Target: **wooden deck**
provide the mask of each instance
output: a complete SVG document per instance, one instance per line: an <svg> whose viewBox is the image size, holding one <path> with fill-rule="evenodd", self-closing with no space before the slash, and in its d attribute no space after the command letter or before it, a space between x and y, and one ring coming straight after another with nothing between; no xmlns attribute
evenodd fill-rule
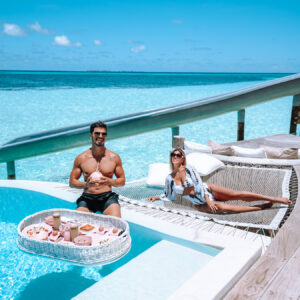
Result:
<svg viewBox="0 0 300 300"><path fill-rule="evenodd" d="M291 214L274 239L265 253L250 269L229 292L224 299L228 300L239 299L281 299L300 299L300 196L298 195L297 201ZM248 147L254 148L260 145L267 145L281 147L295 147L300 148L300 138L292 135L281 134L263 138L237 142L227 144L241 145ZM298 191L300 191L300 165L293 165L298 178Z"/></svg>

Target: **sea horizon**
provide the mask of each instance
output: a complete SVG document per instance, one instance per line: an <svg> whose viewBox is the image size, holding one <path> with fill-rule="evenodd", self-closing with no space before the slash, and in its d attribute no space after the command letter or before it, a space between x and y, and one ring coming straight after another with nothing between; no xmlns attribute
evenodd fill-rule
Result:
<svg viewBox="0 0 300 300"><path fill-rule="evenodd" d="M58 72L59 73L69 72L80 73L147 73L154 74L152 73L167 74L285 74L290 75L300 73L298 72L264 72L260 71L256 72L251 71L247 72L232 72L220 71L216 72L200 71L152 71L130 70L31 70L23 69L25 70L19 69L0 69L0 72L45 72L54 73Z"/></svg>

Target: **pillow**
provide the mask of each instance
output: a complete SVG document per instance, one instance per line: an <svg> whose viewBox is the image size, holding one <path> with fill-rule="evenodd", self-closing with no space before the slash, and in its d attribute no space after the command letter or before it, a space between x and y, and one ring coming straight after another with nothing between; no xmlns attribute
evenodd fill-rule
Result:
<svg viewBox="0 0 300 300"><path fill-rule="evenodd" d="M211 147L213 155L214 154L215 154L231 156L233 155L233 151L231 147L229 146L224 146L212 141L208 141L208 145Z"/></svg>
<svg viewBox="0 0 300 300"><path fill-rule="evenodd" d="M231 146L231 147L233 150L233 155L236 156L243 157L260 158L266 158L266 153L264 149L262 148L254 148L256 149L251 148L247 148L235 146Z"/></svg>
<svg viewBox="0 0 300 300"><path fill-rule="evenodd" d="M224 166L224 164L219 160L209 155L202 153L189 153L186 158L187 160L187 164L190 165L196 169L200 175L201 176L205 176Z"/></svg>
<svg viewBox="0 0 300 300"><path fill-rule="evenodd" d="M263 146L261 147L265 150L267 158L274 159L298 159L298 148L282 148L267 146Z"/></svg>
<svg viewBox="0 0 300 300"><path fill-rule="evenodd" d="M148 176L146 183L148 186L157 187L164 187L165 185L165 181L167 176L170 172L170 169L169 164L165 163L155 163L149 165Z"/></svg>
<svg viewBox="0 0 300 300"><path fill-rule="evenodd" d="M193 142L185 141L184 144L184 150L186 154L188 154L193 152L210 153L211 155L212 151L210 147L206 145L200 144Z"/></svg>

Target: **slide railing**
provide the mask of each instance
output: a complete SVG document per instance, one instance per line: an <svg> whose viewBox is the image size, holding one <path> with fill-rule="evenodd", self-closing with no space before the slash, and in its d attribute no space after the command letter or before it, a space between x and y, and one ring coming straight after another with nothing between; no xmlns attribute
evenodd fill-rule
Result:
<svg viewBox="0 0 300 300"><path fill-rule="evenodd" d="M234 111L238 111L238 122L237 139L242 140L244 136L244 130L245 108L256 104L287 96L294 96L290 130L291 133L296 133L296 127L300 120L300 74L296 74L268 81L249 87L219 95L172 106L140 112L103 120L108 126L109 133L108 140L120 138L128 136L136 135L155 130L166 128L172 128L172 136L179 135L179 126L188 123L220 115L226 113ZM8 178L15 179L15 160L66 150L72 148L79 147L90 143L89 134L89 127L92 122L83 124L61 128L24 136L14 139L5 144L0 147L0 163L7 163L7 168Z"/></svg>

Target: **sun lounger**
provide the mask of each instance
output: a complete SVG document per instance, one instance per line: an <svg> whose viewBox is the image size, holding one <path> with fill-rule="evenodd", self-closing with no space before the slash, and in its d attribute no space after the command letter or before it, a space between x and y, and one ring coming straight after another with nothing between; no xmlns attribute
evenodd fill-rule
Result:
<svg viewBox="0 0 300 300"><path fill-rule="evenodd" d="M204 213L199 211L188 201L182 197L178 196L176 201L157 201L153 203L146 201L146 197L153 196L162 194L162 189L148 187L145 180L140 180L128 184L124 187L116 189L120 195L120 199L127 203L153 210L159 210L177 215L187 215L196 218L204 218L208 220L212 220L218 223L238 226L276 230L279 226L287 211L288 207L285 205L275 204L272 208L259 211L235 214L231 213L215 214ZM225 164L224 167L203 178L207 182L215 183L230 188L237 190L246 190L254 192L266 194L272 196L277 196L289 197L289 190L290 180L292 172L291 168L267 168L264 166L242 166L229 164ZM249 202L237 201L233 201L241 205L249 205ZM256 203L252 201L251 205Z"/></svg>

